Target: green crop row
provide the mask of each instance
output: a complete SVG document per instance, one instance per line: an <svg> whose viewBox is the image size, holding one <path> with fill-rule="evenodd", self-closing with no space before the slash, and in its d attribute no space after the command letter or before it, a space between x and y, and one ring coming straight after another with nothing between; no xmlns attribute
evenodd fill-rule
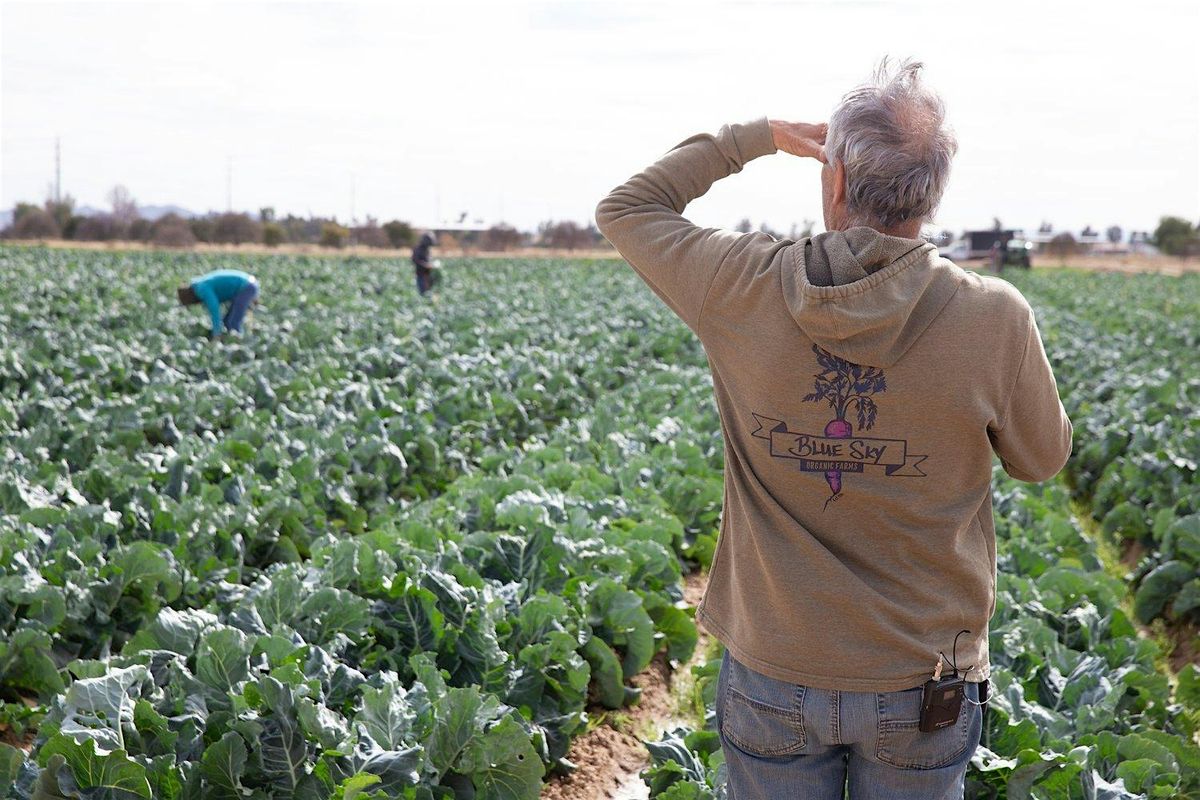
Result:
<svg viewBox="0 0 1200 800"><path fill-rule="evenodd" d="M1160 617L1192 629L1200 620L1200 360L1200 274L1180 277L1034 273L1017 281L1036 308L1068 412L1075 423L1074 452L1065 473L1074 497L1086 505L1106 533L1140 554L1132 571L1135 615L1144 624Z"/></svg>
<svg viewBox="0 0 1200 800"><path fill-rule="evenodd" d="M1192 740L1200 726L1200 670L1191 664L1181 673L1174 693L1167 676L1155 669L1160 647L1152 640L1138 637L1133 623L1122 609L1126 585L1108 575L1093 543L1070 515L1068 494L1060 485L1022 486L998 472L994 491L998 560L997 608L990 629L993 692L984 738L972 761L967 780L967 800L1097 800L1133 800L1137 798L1200 798L1200 749ZM674 730L648 745L653 764L643 775L653 797L663 800L714 800L724 797L725 776L713 710L719 659L695 668L708 712L706 728Z"/></svg>

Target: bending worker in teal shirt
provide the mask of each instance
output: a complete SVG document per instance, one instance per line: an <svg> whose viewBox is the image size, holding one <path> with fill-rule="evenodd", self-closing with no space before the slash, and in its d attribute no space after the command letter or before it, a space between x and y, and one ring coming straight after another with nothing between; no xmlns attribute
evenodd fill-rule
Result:
<svg viewBox="0 0 1200 800"><path fill-rule="evenodd" d="M214 339L222 335L223 330L241 332L246 312L257 300L260 291L255 277L239 270L216 270L193 280L190 284L179 287L177 291L180 304L185 305L203 303L209 311L211 322L210 338ZM221 316L221 305L227 301L231 304L223 320Z"/></svg>

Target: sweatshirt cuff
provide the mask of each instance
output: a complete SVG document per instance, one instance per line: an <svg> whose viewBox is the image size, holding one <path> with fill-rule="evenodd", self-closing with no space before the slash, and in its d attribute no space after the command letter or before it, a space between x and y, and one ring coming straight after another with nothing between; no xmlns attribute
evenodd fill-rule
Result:
<svg viewBox="0 0 1200 800"><path fill-rule="evenodd" d="M767 117L764 116L753 121L734 126L736 141L747 162L755 158L776 153L777 149L773 140L773 136Z"/></svg>

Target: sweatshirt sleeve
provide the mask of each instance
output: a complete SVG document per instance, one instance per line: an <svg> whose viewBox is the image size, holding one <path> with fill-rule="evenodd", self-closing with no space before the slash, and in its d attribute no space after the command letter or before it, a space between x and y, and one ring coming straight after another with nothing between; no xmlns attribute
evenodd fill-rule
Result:
<svg viewBox="0 0 1200 800"><path fill-rule="evenodd" d="M1038 329L1031 312L1025 351L1004 413L995 428L989 431L993 446L1006 472L1017 480L1040 483L1053 477L1065 466L1072 449L1072 425L1059 398L1056 382L1042 344Z"/></svg>
<svg viewBox="0 0 1200 800"><path fill-rule="evenodd" d="M222 331L222 321L220 304L212 286L204 282L193 284L196 296L200 299L207 309L210 315L211 325L211 332L214 337L220 335Z"/></svg>
<svg viewBox="0 0 1200 800"><path fill-rule="evenodd" d="M681 215L687 204L705 194L714 182L739 171L752 159L776 152L768 121L764 118L751 123L726 125L715 135L699 134L682 142L652 165L617 188L600 202L595 215L599 229L653 290L693 329L697 329L704 300L722 262L741 236L737 232L696 226Z"/></svg>

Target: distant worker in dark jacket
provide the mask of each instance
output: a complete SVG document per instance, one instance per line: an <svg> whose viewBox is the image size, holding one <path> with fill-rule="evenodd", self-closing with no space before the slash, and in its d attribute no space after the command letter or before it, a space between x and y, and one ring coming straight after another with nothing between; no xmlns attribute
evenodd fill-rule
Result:
<svg viewBox="0 0 1200 800"><path fill-rule="evenodd" d="M435 265L430 252L435 243L433 232L424 232L412 253L412 261L414 265L418 292L423 295L432 289L437 282L434 270Z"/></svg>
<svg viewBox="0 0 1200 800"><path fill-rule="evenodd" d="M211 322L210 339L217 339L227 330L241 333L244 320L248 310L256 303L259 295L259 287L255 277L239 270L215 270L193 280L189 284L181 286L177 290L179 301L183 306L204 303L209 313ZM222 319L221 304L228 302L230 307Z"/></svg>

